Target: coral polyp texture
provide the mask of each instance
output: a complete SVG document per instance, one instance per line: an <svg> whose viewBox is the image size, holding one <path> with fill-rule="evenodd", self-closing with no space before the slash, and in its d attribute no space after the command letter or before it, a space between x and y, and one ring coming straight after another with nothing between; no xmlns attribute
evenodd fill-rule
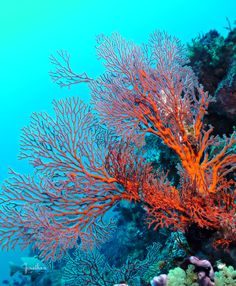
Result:
<svg viewBox="0 0 236 286"><path fill-rule="evenodd" d="M11 171L9 179L5 181L1 198L2 205L0 226L1 244L4 248L14 247L18 243L25 247L30 244L39 249L42 257L55 259L63 255L66 250L76 245L79 237L85 249L102 241L108 234L103 227L105 223L113 230L113 222L103 220L104 215L119 201L126 200L140 203L147 212L147 223L157 228L168 227L180 231L186 231L191 225L216 231L215 245L228 245L236 240L236 220L235 213L236 205L234 172L236 167L236 156L235 149L236 137L234 132L230 137L212 136L213 127L203 125L203 118L207 111L209 103L214 100L198 82L188 62L185 49L179 40L164 33L156 32L151 35L148 43L142 46L126 41L118 33L109 37L101 35L98 39L97 52L105 67L105 73L95 79L89 78L86 73L77 74L70 69L69 55L65 52L58 52L57 56L50 57L55 70L51 72L52 79L63 87L83 82L88 83L91 91L91 107L74 97L53 102L55 114L51 117L46 113L33 113L29 126L23 129L21 141L21 159L28 159L35 170L35 175L24 175ZM162 142L175 152L179 159L178 170L180 177L179 184L174 184L162 170L154 169L151 163L147 162L143 153L144 138L148 133L161 138Z"/></svg>

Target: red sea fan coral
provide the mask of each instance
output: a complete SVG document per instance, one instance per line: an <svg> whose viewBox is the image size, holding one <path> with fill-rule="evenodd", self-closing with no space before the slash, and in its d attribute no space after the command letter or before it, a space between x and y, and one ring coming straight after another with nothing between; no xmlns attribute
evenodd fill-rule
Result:
<svg viewBox="0 0 236 286"><path fill-rule="evenodd" d="M116 142L114 136L100 126L95 116L87 106L76 98L54 102L55 119L45 113L33 114L30 125L23 129L20 158L29 159L36 172L36 176L26 176L11 171L11 176L4 184L1 199L2 203L0 227L1 243L3 247L13 247L19 242L24 247L30 244L41 251L42 256L48 258L59 258L67 249L76 246L78 235L86 247L100 242L109 234L103 231L103 222L100 218L118 201L123 199L138 200L138 191L143 180L149 172L142 159L138 159L133 147L126 143ZM114 223L109 222L111 229ZM111 151L112 147L117 151Z"/></svg>
<svg viewBox="0 0 236 286"><path fill-rule="evenodd" d="M115 33L112 37L103 37L98 49L98 54L104 61L106 69L106 74L90 84L95 108L98 112L103 123L124 136L129 136L137 132L143 134L150 133L160 137L167 146L176 152L181 162L180 174L182 183L177 187L172 185L165 180L165 175L161 174L157 177L156 182L143 189L143 200L150 215L148 221L159 226L172 226L179 229L185 229L194 222L201 227L216 229L221 229L221 235L226 239L235 240L235 182L232 175L236 167L236 159L235 148L236 138L234 132L229 139L225 135L224 139L211 135L213 128L203 125L203 118L207 111L209 103L213 100L198 82L188 64L184 47L177 39L165 34L157 32L152 35L148 44L142 48L132 43L127 42Z"/></svg>
<svg viewBox="0 0 236 286"><path fill-rule="evenodd" d="M12 177L5 182L1 199L2 203L0 229L1 243L5 248L20 242L25 246L32 242L47 258L61 256L66 249L75 245L79 235L87 246L103 237L102 226L98 220L118 201L125 199L141 202L148 214L148 224L158 226L184 230L193 224L218 231L221 244L235 241L236 236L235 215L236 204L235 183L233 176L236 166L235 135L221 139L212 135L212 128L203 125L203 118L212 99L198 83L188 63L183 45L176 39L164 33L157 32L152 35L148 44L141 47L126 41L116 33L110 37L100 36L98 43L98 56L103 59L107 72L94 81L85 74L76 74L71 70L68 55L64 53L59 53L61 59L51 58L56 70L50 74L59 85L69 87L73 83L89 82L93 105L99 116L76 98L54 101L55 119L44 113L34 114L28 127L23 129L21 144L21 158L29 159L36 171L36 176L25 176L12 172ZM181 163L179 167L180 183L177 187L169 182L166 175L162 171L156 172L146 162L139 149L143 141L139 137L149 133L159 137L167 146L176 152Z"/></svg>

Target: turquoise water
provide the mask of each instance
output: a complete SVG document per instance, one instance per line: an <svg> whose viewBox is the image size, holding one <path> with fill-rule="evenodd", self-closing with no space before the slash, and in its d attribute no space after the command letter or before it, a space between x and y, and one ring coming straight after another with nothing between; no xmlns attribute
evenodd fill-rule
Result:
<svg viewBox="0 0 236 286"><path fill-rule="evenodd" d="M19 139L20 129L27 124L31 113L35 111L51 111L51 101L56 98L61 98L71 95L79 95L85 102L89 100L88 89L83 85L61 90L51 82L48 72L51 68L48 57L58 49L68 50L71 54L73 70L80 72L85 71L92 77L96 77L102 69L101 64L96 60L95 45L95 36L101 33L110 34L115 31L126 38L140 43L145 41L150 33L156 29L165 30L171 34L176 36L184 42L188 42L194 37L211 29L216 29L223 34L227 33L224 28L227 24L226 17L233 23L236 18L236 0L186 1L182 0L162 1L157 0L149 1L107 1L58 1L53 0L31 1L10 1L0 1L0 129L1 138L0 143L0 181L7 177L8 168L10 167L25 174L29 171L28 166L25 162L18 162L17 157L19 150ZM17 262L22 254L18 251L0 252L0 280L5 279L9 270L8 263L9 259Z"/></svg>

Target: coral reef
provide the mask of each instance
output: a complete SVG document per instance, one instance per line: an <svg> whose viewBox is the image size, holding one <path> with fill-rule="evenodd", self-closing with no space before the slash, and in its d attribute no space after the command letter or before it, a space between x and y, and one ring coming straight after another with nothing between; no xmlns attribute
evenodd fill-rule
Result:
<svg viewBox="0 0 236 286"><path fill-rule="evenodd" d="M179 267L173 269L169 271L168 275L154 277L150 284L153 286L186 286L232 286L236 285L236 272L232 266L228 267L224 265L221 269L217 271L211 279L203 274L203 272L197 272L194 265L189 265L186 271Z"/></svg>
<svg viewBox="0 0 236 286"><path fill-rule="evenodd" d="M214 135L212 126L208 125L205 116L210 105L210 115L214 100L199 83L190 66L185 47L175 38L164 33L154 32L145 48L126 41L117 34L99 37L97 51L105 66L106 72L95 80L82 73L76 74L70 69L69 54L59 51L58 58L51 56L55 69L50 75L62 88L83 82L89 83L92 99L90 107L74 97L54 102L54 117L44 113L34 113L28 126L22 130L20 159L28 159L36 172L32 175L23 175L11 170L9 179L5 181L1 195L0 242L3 248L9 248L21 243L23 248L32 245L42 259L56 261L64 257L70 251L64 274L68 285L91 285L111 286L115 284L144 285L155 275L163 275L152 279L152 285L213 285L212 267L200 265L204 261L191 257L190 261L195 267L189 267L187 271L179 267L166 272L189 254L189 247L183 232L188 237L192 229L211 236L214 247L232 247L236 242L236 200L234 172L236 168L235 133L227 130L228 136ZM231 62L234 52L232 44L228 44L228 59L223 66L220 54L224 52L225 40L213 31L193 43L191 63L196 69L200 79L222 104L233 104L234 93L228 102L223 97L223 93L230 93L235 85L235 70ZM115 212L121 214L117 220L119 230L115 230L115 221L111 219ZM209 82L205 78L204 73L212 70L216 70ZM208 60L202 63L196 54L202 52ZM232 119L235 112L233 108L225 116ZM230 267L224 270L224 277L229 276ZM161 241L150 248L152 240ZM207 70L205 62L211 62Z"/></svg>
<svg viewBox="0 0 236 286"><path fill-rule="evenodd" d="M236 102L236 72L235 68L236 64L236 27L232 27L230 26L228 35L224 39L217 31L213 30L193 40L191 44L188 45L189 50L190 64L197 75L199 79L200 83L202 83L205 89L209 91L215 98L215 102L212 102L209 107L209 113L205 120L214 126L215 130L214 132L220 134L227 134L232 132L232 127L236 125L236 108L235 110Z"/></svg>

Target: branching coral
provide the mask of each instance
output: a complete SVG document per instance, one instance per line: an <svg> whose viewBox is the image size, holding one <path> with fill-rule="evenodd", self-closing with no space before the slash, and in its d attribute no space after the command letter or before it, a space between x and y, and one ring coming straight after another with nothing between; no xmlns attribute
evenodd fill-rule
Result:
<svg viewBox="0 0 236 286"><path fill-rule="evenodd" d="M74 246L79 235L85 246L104 236L103 229L98 221L116 202L124 199L141 202L148 214L148 223L157 227L170 227L184 231L194 223L199 227L215 230L219 233L219 243L229 243L235 240L236 231L235 216L236 203L235 184L233 176L236 166L236 156L234 148L236 142L235 133L229 138L225 137L221 139L212 135L212 127L203 126L203 118L212 99L198 83L188 63L183 45L176 39L164 33L155 32L147 45L140 47L131 42L127 42L115 33L110 37L101 36L98 41L98 56L104 60L106 72L94 81L85 74L76 74L71 71L68 54L60 53L61 61L51 58L57 69L50 75L62 86L70 86L75 83L89 82L94 110L98 112L98 119L92 110L76 98L58 101L54 101L55 119L44 113L34 114L28 127L24 128L21 143L21 158L29 159L36 171L36 176L23 176L12 171L12 177L4 183L4 192L1 196L2 205L0 227L1 245L8 247L20 241L25 245L33 243L47 258L61 256L67 248ZM181 179L179 186L173 185L162 171L154 172L150 164L146 163L139 149L143 143L143 138L147 133L157 136L179 156L179 172Z"/></svg>
<svg viewBox="0 0 236 286"><path fill-rule="evenodd" d="M110 266L106 260L106 258L97 248L92 251L85 251L77 250L73 257L71 256L67 256L67 262L66 266L63 271L64 275L63 276L68 286L82 285L99 286L112 286L116 283L121 283L121 281L126 281L128 285L133 286L140 285L140 281L144 274L147 270L154 262L158 260L159 252L161 245L155 242L148 250L147 257L142 261L133 259L129 256L126 261L121 268L117 268L113 266Z"/></svg>
<svg viewBox="0 0 236 286"><path fill-rule="evenodd" d="M8 248L10 242L13 247L20 240L24 246L31 243L41 250L43 256L47 258L57 258L63 255L65 250L76 245L78 236L82 239L84 245L96 243L108 235L103 229L103 223L100 219L104 213L112 207L116 201L123 199L137 200L138 191L142 186L144 180L150 173L149 166L144 165L143 160L138 158L133 147L126 143L117 143L111 134L100 127L93 113L79 100L74 98L54 103L56 118L54 119L45 114L33 114L30 126L24 129L21 141L22 145L20 157L29 159L37 174L36 176L25 176L12 171L10 179L6 181L3 188L4 192L1 197L2 202L0 230L2 246Z"/></svg>

